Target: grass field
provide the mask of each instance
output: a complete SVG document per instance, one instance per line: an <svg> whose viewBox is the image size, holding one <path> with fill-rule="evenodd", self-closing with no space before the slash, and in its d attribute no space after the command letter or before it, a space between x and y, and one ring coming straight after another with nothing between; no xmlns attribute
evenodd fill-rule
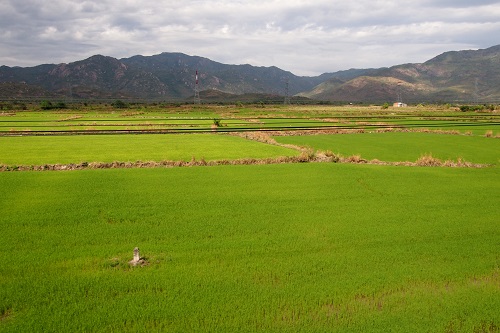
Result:
<svg viewBox="0 0 500 333"><path fill-rule="evenodd" d="M484 138L484 130L499 131L495 121L484 120L480 132L465 136L428 133L376 133L275 137L278 141L372 159L396 161L417 159L423 152L444 159L461 157L470 162L494 164L486 168L417 167L319 163L173 168L0 172L0 253L0 332L497 332L500 328L500 224L500 178L498 138ZM110 161L261 158L296 155L298 151L220 134L151 135L23 136L0 137L0 162L8 165ZM307 108L278 106L272 109L211 107L195 109L197 119L207 118L201 126L209 126L212 117L236 117L232 126L308 125ZM50 120L37 123L42 126L82 113L78 121L100 117L122 121L124 117L159 117L172 125L174 117L190 117L184 108L173 109L115 114L107 109L92 112L34 113ZM316 107L309 110L312 124L320 117L357 116L376 122L377 117L392 117L391 112L373 108L349 108ZM427 125L445 126L441 120L421 118L437 113L414 108L395 121L401 124L406 116L416 116ZM136 245L148 263L144 266L131 267L128 262ZM2 117L0 123L18 117L35 118L31 112ZM281 121L276 116L305 117Z"/></svg>
<svg viewBox="0 0 500 333"><path fill-rule="evenodd" d="M378 159L384 161L414 161L423 155L430 154L435 157L444 160L456 160L460 158L470 162L500 165L500 139L475 136L452 135L429 133L409 133L393 132L391 133L370 133L339 135L283 136L274 138L281 143L310 147L314 149L327 150L347 156L354 155L360 155L366 159Z"/></svg>
<svg viewBox="0 0 500 333"><path fill-rule="evenodd" d="M325 164L242 166L166 169L92 170L73 172L28 172L0 174L1 197L0 242L2 251L0 301L1 316L0 331L213 331L378 331L447 332L451 326L458 332L468 332L481 327L498 327L500 302L498 192L500 181L499 168L481 169L412 168ZM130 268L127 263L135 246L139 246L150 262L150 266Z"/></svg>
<svg viewBox="0 0 500 333"><path fill-rule="evenodd" d="M54 163L106 162L121 161L160 161L165 160L188 161L193 158L211 160L247 158L259 158L297 155L298 151L277 146L266 145L234 136L206 134L190 134L182 135L164 134L160 135L147 134L143 135L104 135L56 136L42 137L38 136L8 137L0 138L0 164L11 165L38 165Z"/></svg>

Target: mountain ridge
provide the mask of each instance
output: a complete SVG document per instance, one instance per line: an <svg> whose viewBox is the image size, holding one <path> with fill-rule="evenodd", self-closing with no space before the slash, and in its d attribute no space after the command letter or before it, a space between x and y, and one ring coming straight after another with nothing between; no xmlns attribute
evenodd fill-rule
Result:
<svg viewBox="0 0 500 333"><path fill-rule="evenodd" d="M199 73L199 90L221 91L220 96L248 94L264 94L276 96L293 95L317 100L355 102L369 102L392 101L401 98L409 102L473 100L500 100L500 44L486 49L444 52L423 63L398 65L384 68L350 69L311 77L299 76L274 66L268 67L258 67L247 64L239 65L229 65L198 56L191 56L177 52L170 53L166 52L150 56L139 55L118 59L98 54L85 59L69 63L53 64L44 64L32 67L16 67L0 66L0 97L7 98L37 97L105 98L130 98L168 100L187 100L193 96L195 71ZM218 95L210 92L208 96Z"/></svg>
<svg viewBox="0 0 500 333"><path fill-rule="evenodd" d="M411 63L373 70L350 80L339 81L334 78L327 80L309 91L299 94L308 98L334 101L339 100L357 102L369 100L373 102L390 101L400 99L409 102L441 101L445 102L462 101L478 102L489 101L500 101L500 44L486 49L445 52L423 63Z"/></svg>

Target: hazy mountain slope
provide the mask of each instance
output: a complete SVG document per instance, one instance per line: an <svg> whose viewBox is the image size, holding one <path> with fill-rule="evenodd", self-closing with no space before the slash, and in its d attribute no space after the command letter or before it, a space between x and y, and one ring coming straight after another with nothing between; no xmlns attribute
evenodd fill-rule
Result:
<svg viewBox="0 0 500 333"><path fill-rule="evenodd" d="M67 64L47 64L28 68L0 66L0 98L52 97L99 98L131 98L173 100L185 100L193 97L196 71L199 75L199 90L211 91L210 96L229 96L226 94L266 94L270 96L285 95L287 87L289 95L296 95L320 100L376 102L395 101L400 97L407 102L446 101L500 101L500 45L483 50L446 52L422 64L407 64L377 69L353 69L311 77L301 77L275 67L257 67L249 65L229 65L216 62L206 58L176 53L166 53L150 56L136 56L120 59L99 55Z"/></svg>
<svg viewBox="0 0 500 333"><path fill-rule="evenodd" d="M57 95L50 92L44 89L39 86L33 85L29 85L25 83L19 82L12 82L4 83L0 82L0 98L5 99L10 99L15 100L29 98L36 98L57 97Z"/></svg>
<svg viewBox="0 0 500 333"><path fill-rule="evenodd" d="M0 68L0 82L23 82L32 87L38 87L59 95L85 98L94 97L98 98L109 97L137 96L146 97L159 97L168 95L168 89L151 73L130 68L114 58L97 55L84 60L68 64L50 65L43 65L30 68L10 68L4 66Z"/></svg>
<svg viewBox="0 0 500 333"><path fill-rule="evenodd" d="M168 95L168 88L164 85L151 73L134 69L124 64L115 58L96 55L84 60L68 64L61 64L52 69L47 75L48 80L40 85L52 91L60 91L66 94L70 93L74 95L84 97L90 95L97 97L131 96L136 95L147 97L159 97Z"/></svg>
<svg viewBox="0 0 500 333"><path fill-rule="evenodd" d="M199 71L199 90L213 89L232 94L259 93L285 95L287 80L290 95L310 89L331 75L325 74L320 77L300 77L276 67L257 67L249 65L226 65L202 57L190 56L180 53L163 53L155 56L136 56L119 60L114 58L97 55L87 59L67 64L47 65L25 68L0 66L0 83L23 83L40 89L44 89L53 94L83 98L103 98L120 97L170 99L185 99L194 94L195 72Z"/></svg>
<svg viewBox="0 0 500 333"><path fill-rule="evenodd" d="M308 77L300 77L276 67L257 67L249 65L228 65L219 63L203 57L191 56L180 53L163 53L155 56L136 56L120 60L124 63L154 73L163 83L174 88L178 96L186 97L193 94L195 72L199 72L199 90L214 89L233 94L254 93L271 93L284 95L287 81L290 95L312 88L324 80L320 78Z"/></svg>
<svg viewBox="0 0 500 333"><path fill-rule="evenodd" d="M396 101L399 97L408 102L437 101L500 101L500 45L483 50L446 52L422 64L408 64L379 69L351 79L343 79L333 78L322 83L311 90L299 95L315 99L338 101Z"/></svg>

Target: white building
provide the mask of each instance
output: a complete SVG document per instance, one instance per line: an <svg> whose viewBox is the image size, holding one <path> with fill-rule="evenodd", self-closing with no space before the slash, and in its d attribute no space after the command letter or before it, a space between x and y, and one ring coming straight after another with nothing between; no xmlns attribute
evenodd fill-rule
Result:
<svg viewBox="0 0 500 333"><path fill-rule="evenodd" d="M393 107L407 107L407 104L400 102L395 102L393 105Z"/></svg>

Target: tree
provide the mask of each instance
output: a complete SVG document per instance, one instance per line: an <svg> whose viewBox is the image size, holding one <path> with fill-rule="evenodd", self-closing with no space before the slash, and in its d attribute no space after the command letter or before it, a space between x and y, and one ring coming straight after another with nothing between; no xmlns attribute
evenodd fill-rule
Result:
<svg viewBox="0 0 500 333"><path fill-rule="evenodd" d="M55 104L47 100L43 100L40 104L41 109L45 110L56 109L63 109L67 108L66 104L63 102L59 102Z"/></svg>
<svg viewBox="0 0 500 333"><path fill-rule="evenodd" d="M128 105L124 102L120 100L117 100L110 105L114 107L115 108L128 108Z"/></svg>
<svg viewBox="0 0 500 333"><path fill-rule="evenodd" d="M41 109L46 110L52 109L53 108L53 104L49 101L47 100L43 100L40 104Z"/></svg>

